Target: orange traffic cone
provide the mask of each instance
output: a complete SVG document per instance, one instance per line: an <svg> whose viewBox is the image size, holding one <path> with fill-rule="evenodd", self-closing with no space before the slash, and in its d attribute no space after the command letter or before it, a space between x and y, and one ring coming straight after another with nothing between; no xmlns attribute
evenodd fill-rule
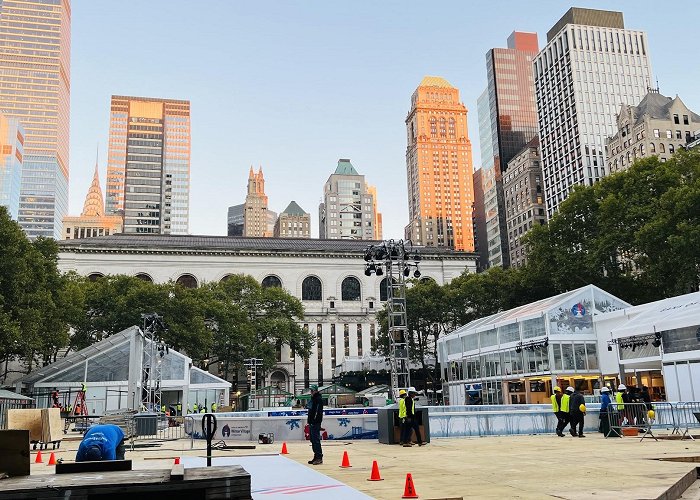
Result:
<svg viewBox="0 0 700 500"><path fill-rule="evenodd" d="M344 451L342 462L340 466L342 468L349 468L351 467L348 454L347 451Z"/></svg>
<svg viewBox="0 0 700 500"><path fill-rule="evenodd" d="M42 457L41 450L39 450L36 457L35 462L36 463L43 463Z"/></svg>
<svg viewBox="0 0 700 500"><path fill-rule="evenodd" d="M287 448L286 442L283 442L281 453L283 455L289 454Z"/></svg>
<svg viewBox="0 0 700 500"><path fill-rule="evenodd" d="M51 452L49 460L47 464L47 465L51 466L52 465L56 465L56 461L54 452Z"/></svg>
<svg viewBox="0 0 700 500"><path fill-rule="evenodd" d="M381 478L378 466L376 459L375 461L373 461L372 469L370 478L368 478L368 481L380 481L384 479L382 478Z"/></svg>
<svg viewBox="0 0 700 500"><path fill-rule="evenodd" d="M174 461L174 465L179 465L180 463L180 457L175 457Z"/></svg>
<svg viewBox="0 0 700 500"><path fill-rule="evenodd" d="M411 474L407 473L404 492L402 498L407 499L412 499L419 498L414 486Z"/></svg>

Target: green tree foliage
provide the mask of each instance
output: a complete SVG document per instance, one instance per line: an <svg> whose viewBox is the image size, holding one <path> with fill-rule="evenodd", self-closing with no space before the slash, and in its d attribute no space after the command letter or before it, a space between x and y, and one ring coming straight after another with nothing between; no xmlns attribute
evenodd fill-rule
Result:
<svg viewBox="0 0 700 500"><path fill-rule="evenodd" d="M72 315L76 312L75 302L80 303L80 299L71 293L75 290L68 286L71 278L60 274L57 268L57 245L53 240L40 238L31 243L16 222L12 221L5 207L0 206L0 361L5 361L4 366L5 371L0 378L5 379L9 361L21 361L27 371L37 362L50 362L59 350L68 344L68 324L74 319Z"/></svg>
<svg viewBox="0 0 700 500"><path fill-rule="evenodd" d="M636 161L627 171L612 175L590 187L578 187L561 205L559 211L547 226L535 228L527 235L528 261L526 272L533 276L549 276L554 294L591 283L633 303L646 302L697 290L700 267L700 158L700 151L681 151L664 163L655 156Z"/></svg>

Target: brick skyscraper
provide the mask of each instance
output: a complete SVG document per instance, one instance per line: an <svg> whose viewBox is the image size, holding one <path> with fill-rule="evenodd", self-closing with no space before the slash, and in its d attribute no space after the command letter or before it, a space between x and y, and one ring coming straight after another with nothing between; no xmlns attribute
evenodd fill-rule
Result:
<svg viewBox="0 0 700 500"><path fill-rule="evenodd" d="M471 144L468 136L467 109L460 101L459 90L441 77L426 76L413 94L411 101L411 109L406 119L408 145L406 154L409 204L409 223L405 229L405 237L418 245L447 247L462 251L474 252L474 240L472 216L473 194L473 174Z"/></svg>

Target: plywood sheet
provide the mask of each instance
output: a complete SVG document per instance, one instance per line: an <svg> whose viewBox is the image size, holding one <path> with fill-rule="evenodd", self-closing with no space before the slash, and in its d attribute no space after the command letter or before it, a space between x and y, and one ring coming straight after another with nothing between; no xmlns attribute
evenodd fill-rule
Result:
<svg viewBox="0 0 700 500"><path fill-rule="evenodd" d="M60 441L63 437L63 421L60 416L60 408L49 408L47 409L42 409L42 441L46 443Z"/></svg>
<svg viewBox="0 0 700 500"><path fill-rule="evenodd" d="M29 430L29 441L42 441L42 409L8 409L8 429L21 430Z"/></svg>

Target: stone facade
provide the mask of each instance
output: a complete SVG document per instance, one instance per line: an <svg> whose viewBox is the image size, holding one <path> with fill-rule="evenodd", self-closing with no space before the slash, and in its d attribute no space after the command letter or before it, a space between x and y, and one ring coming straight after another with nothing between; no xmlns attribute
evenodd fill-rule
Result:
<svg viewBox="0 0 700 500"><path fill-rule="evenodd" d="M538 140L534 139L508 163L508 168L504 174L503 187L505 198L505 206L511 267L519 267L525 264L526 260L525 250L522 244L522 238L533 225L546 224L546 209L542 184L542 171Z"/></svg>
<svg viewBox="0 0 700 500"><path fill-rule="evenodd" d="M247 194L243 209L243 236L250 237L271 237L273 233L276 218L276 214L268 209L268 198L265 192L265 182L261 166L256 174L251 166L250 170L247 189Z"/></svg>
<svg viewBox="0 0 700 500"><path fill-rule="evenodd" d="M281 239L210 236L122 235L60 242L59 267L62 271L75 271L84 276L115 274L137 275L157 283L174 281L195 287L205 282L220 281L228 275L240 273L251 275L260 282L279 281L284 289L301 300L307 312L301 324L315 334L316 340L308 361L292 357L289 346L283 346L279 364L268 376L266 383L283 380L288 390L306 387L310 384L330 382L336 365L342 363L346 356L359 356L371 350L379 331L377 312L382 309L385 296L379 289L384 276L364 276L364 250L368 242L352 240ZM476 272L475 254L431 248L421 248L422 259L420 269L423 277L433 279L439 284L447 283L464 272Z"/></svg>
<svg viewBox="0 0 700 500"><path fill-rule="evenodd" d="M281 212L275 223L273 237L304 238L310 238L310 214L306 212L293 200L282 213Z"/></svg>
<svg viewBox="0 0 700 500"><path fill-rule="evenodd" d="M687 108L678 95L674 98L664 96L654 90L649 92L637 106L623 105L617 118L617 133L608 139L606 146L606 153L609 159L611 173L626 170L637 159L657 154L662 162L666 161L680 148L692 142L694 132L700 127L700 116Z"/></svg>

